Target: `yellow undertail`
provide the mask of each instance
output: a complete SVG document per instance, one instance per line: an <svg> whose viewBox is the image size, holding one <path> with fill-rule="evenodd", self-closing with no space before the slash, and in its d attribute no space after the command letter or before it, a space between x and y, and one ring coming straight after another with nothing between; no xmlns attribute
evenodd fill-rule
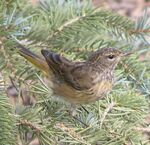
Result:
<svg viewBox="0 0 150 145"><path fill-rule="evenodd" d="M47 76L49 72L49 67L45 59L33 53L28 49L21 45L16 46L20 48L19 49L18 53L31 63L36 67L39 69Z"/></svg>

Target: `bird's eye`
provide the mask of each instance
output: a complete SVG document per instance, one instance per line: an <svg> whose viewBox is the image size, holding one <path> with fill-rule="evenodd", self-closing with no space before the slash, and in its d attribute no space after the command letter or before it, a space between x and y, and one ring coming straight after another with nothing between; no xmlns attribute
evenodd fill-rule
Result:
<svg viewBox="0 0 150 145"><path fill-rule="evenodd" d="M108 55L109 60L110 59L112 59L116 56L112 55Z"/></svg>

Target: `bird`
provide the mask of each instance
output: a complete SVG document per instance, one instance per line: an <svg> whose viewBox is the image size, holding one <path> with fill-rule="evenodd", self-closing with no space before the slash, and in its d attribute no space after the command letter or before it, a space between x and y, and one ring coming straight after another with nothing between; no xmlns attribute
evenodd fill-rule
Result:
<svg viewBox="0 0 150 145"><path fill-rule="evenodd" d="M46 81L48 86L52 91L54 96L58 96L68 102L72 104L72 106L87 104L105 98L107 95L112 89L114 82L114 71L117 65L121 59L133 53L130 52L124 52L118 49L109 47L110 48L102 48L95 51L90 54L88 58L84 61L74 61L70 60L59 54L53 52L49 50L43 49L41 51L41 56L35 54L28 49L22 45L19 45L19 54L22 56L42 71L45 75Z"/></svg>

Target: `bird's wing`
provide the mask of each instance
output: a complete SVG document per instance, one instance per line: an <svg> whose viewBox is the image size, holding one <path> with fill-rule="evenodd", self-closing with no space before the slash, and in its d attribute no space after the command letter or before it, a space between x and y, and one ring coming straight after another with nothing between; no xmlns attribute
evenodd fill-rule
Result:
<svg viewBox="0 0 150 145"><path fill-rule="evenodd" d="M71 86L77 90L83 90L91 88L93 84L93 79L90 72L88 67L86 67L84 62L77 62L75 63L63 57L58 54L51 52L47 50L42 50L41 52L45 58L50 68L59 79L66 82L69 86Z"/></svg>
<svg viewBox="0 0 150 145"><path fill-rule="evenodd" d="M64 75L64 72L65 74L67 70L71 67L73 62L70 61L64 57L60 55L50 51L46 50L41 50L41 52L45 59L51 71L52 70L55 76L56 75L58 77L60 77L60 79L63 79Z"/></svg>
<svg viewBox="0 0 150 145"><path fill-rule="evenodd" d="M68 76L65 77L70 79L68 79L68 84L69 82L72 86L73 87L78 90L80 91L81 90L86 90L91 88L94 84L93 79L94 81L94 78L93 71L89 70L92 69L85 65L87 64L84 63L76 63L72 68L70 71Z"/></svg>

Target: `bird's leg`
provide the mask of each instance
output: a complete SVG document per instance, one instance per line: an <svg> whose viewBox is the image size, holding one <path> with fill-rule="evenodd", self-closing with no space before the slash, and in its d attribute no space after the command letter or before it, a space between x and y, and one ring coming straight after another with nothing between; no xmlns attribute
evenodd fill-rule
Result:
<svg viewBox="0 0 150 145"><path fill-rule="evenodd" d="M77 111L76 113L77 106L75 104L71 104L70 111L69 109L69 114L74 117L75 115L76 117Z"/></svg>
<svg viewBox="0 0 150 145"><path fill-rule="evenodd" d="M71 116L76 116L77 112L76 109L77 111L77 106L75 104L71 104L71 106L69 112ZM89 114L89 112L82 104L81 107L84 111L87 111L85 112Z"/></svg>
<svg viewBox="0 0 150 145"><path fill-rule="evenodd" d="M74 119L78 121L85 126L88 127L88 125L79 119L76 114L77 114L77 110L76 112L77 106L75 104L71 104L71 109L70 107L69 113ZM85 110L88 112L86 109ZM83 106L82 105L82 107L83 107Z"/></svg>

